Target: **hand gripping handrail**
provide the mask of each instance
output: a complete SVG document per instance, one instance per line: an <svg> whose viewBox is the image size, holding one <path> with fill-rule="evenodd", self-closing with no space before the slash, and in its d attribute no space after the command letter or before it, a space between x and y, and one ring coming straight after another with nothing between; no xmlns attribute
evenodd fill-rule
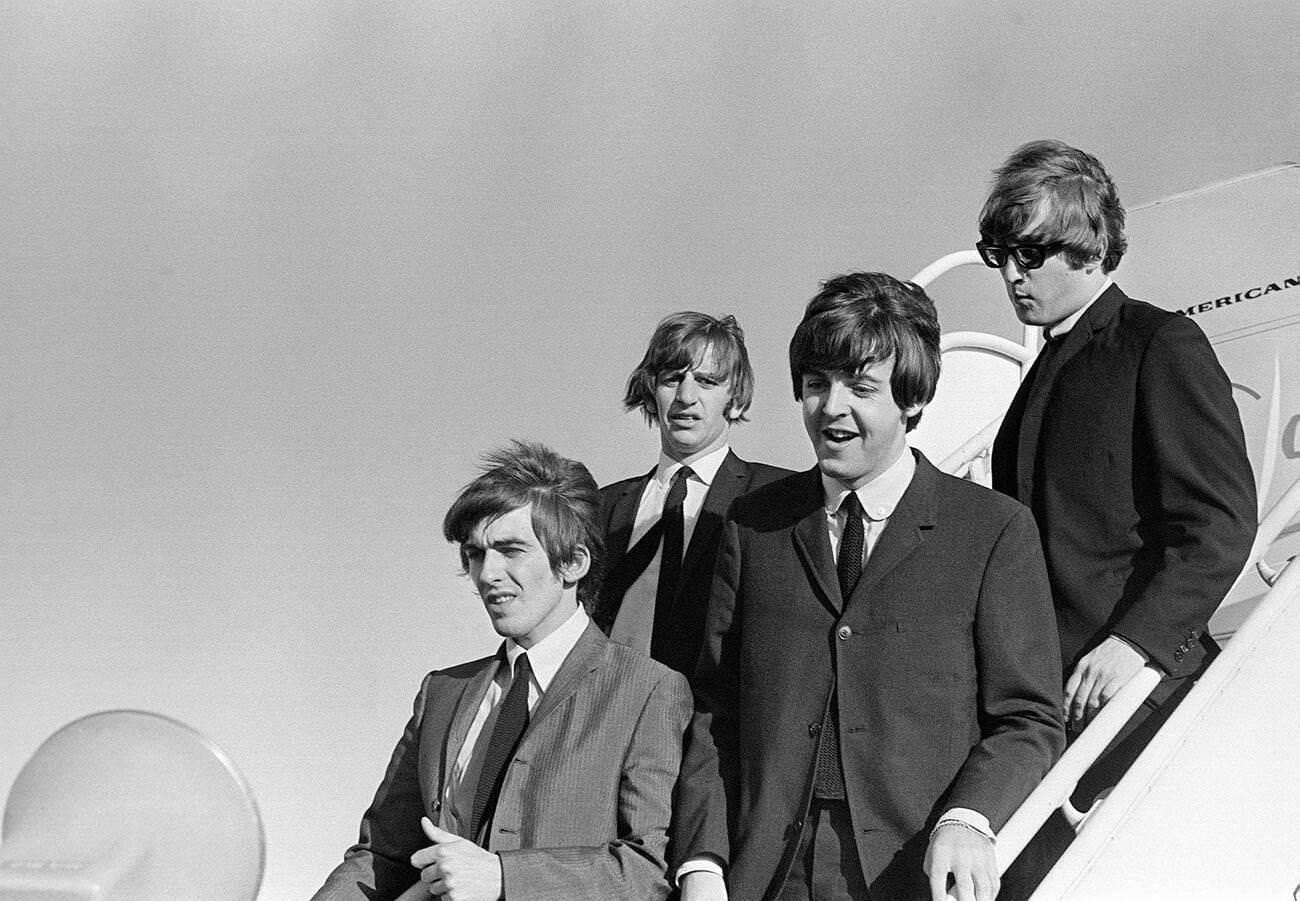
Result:
<svg viewBox="0 0 1300 901"><path fill-rule="evenodd" d="M1079 781L1149 695L1162 678L1160 672L1151 666L1144 666L1099 712L1007 822L997 836L996 850L1000 874L1005 871L1055 810L1060 809L1066 818L1077 831L1100 802L1086 812L1076 811L1069 799Z"/></svg>
<svg viewBox="0 0 1300 901"><path fill-rule="evenodd" d="M1147 665L1106 704L998 833L996 851L1000 873L1004 872L1046 820L1058 807L1077 832L1104 803L1100 798L1088 812L1080 813L1068 801L1078 782L1155 687L1161 677L1157 670ZM1193 692L1174 715L1178 715L1196 699L1202 697L1255 644L1255 636L1277 616L1279 609L1300 585L1300 567L1283 566L1275 578L1276 583L1257 608L1247 617L1233 639L1204 674ZM1300 480L1296 481L1261 520L1250 555L1243 569L1242 578L1255 566L1264 566L1262 556L1300 512ZM1141 778L1142 772L1136 763L1124 779ZM1172 718L1161 731L1169 730L1175 724Z"/></svg>
<svg viewBox="0 0 1300 901"><path fill-rule="evenodd" d="M1300 600L1300 566L1287 566L1275 584L1210 666L1102 804L1094 805L1096 811L1063 858L1039 886L1034 898L1059 898L1081 875L1111 839L1116 829L1129 818L1147 795L1153 782L1170 766L1171 759L1188 740L1188 735L1207 714L1207 707L1226 690L1238 673L1246 667L1259 648Z"/></svg>

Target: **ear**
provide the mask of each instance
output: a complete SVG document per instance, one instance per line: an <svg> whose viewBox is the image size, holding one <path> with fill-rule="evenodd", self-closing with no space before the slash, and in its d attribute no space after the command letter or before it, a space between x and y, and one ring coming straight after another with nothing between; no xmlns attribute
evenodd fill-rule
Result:
<svg viewBox="0 0 1300 901"><path fill-rule="evenodd" d="M566 585L575 585L590 571L591 561L590 552L585 545L580 544L575 547L571 560L561 564L558 568L558 575Z"/></svg>
<svg viewBox="0 0 1300 901"><path fill-rule="evenodd" d="M920 413L926 405L925 403L917 403L902 409L902 417L905 422Z"/></svg>

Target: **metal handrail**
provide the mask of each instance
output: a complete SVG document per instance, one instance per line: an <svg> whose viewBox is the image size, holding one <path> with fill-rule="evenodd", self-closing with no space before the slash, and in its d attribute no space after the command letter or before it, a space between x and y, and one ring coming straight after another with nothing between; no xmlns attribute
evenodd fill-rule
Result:
<svg viewBox="0 0 1300 901"><path fill-rule="evenodd" d="M1080 780L1154 689L1161 679L1160 671L1148 665L1129 681L1098 713L1011 817L997 836L996 851L1000 873L1004 873L1054 811L1059 809L1077 831L1090 814L1097 810L1100 802L1095 803L1089 811L1079 812L1069 801Z"/></svg>
<svg viewBox="0 0 1300 901"><path fill-rule="evenodd" d="M1096 801L1088 812L1080 813L1068 802L1082 776L1101 754L1155 687L1162 676L1148 665L1112 698L1064 754L998 833L996 850L1000 872L1004 872L1055 810L1059 809L1077 832L1103 806L1104 800ZM1261 603L1245 620L1233 639L1200 679L1194 692L1203 685L1210 686L1226 671L1236 667L1236 661L1255 643L1255 637L1276 615L1284 600L1300 581L1300 567L1282 566L1272 588ZM1262 556L1300 513L1300 480L1297 480L1261 520L1252 548L1238 581L1254 568L1267 567ZM1136 765L1123 779L1142 778Z"/></svg>
<svg viewBox="0 0 1300 901"><path fill-rule="evenodd" d="M1003 874L1054 811L1059 809L1077 832L1104 805L1101 798L1086 812L1078 812L1069 801L1080 780L1162 679L1158 669L1147 665L1104 706L998 833L996 849L999 871ZM1263 602L1247 617L1226 650L1208 669L1193 691L1207 697L1216 681L1210 677L1218 670L1219 677L1256 643L1255 637L1271 621L1290 594L1300 594L1300 565L1271 566L1262 557L1300 512L1300 480L1296 481L1260 521L1249 557L1233 588L1254 568L1270 587ZM985 350L1004 355L1020 364L1022 378L1038 351L1038 332L1025 325L1023 343L979 332L958 332L942 336L942 350L961 348ZM941 461L942 471L965 477L978 460L987 457L1001 420L999 416ZM961 266L983 264L975 251L961 251L940 257L911 279L924 287L943 274ZM1193 715L1186 699L1161 732ZM1141 757L1120 784L1144 777Z"/></svg>
<svg viewBox="0 0 1300 901"><path fill-rule="evenodd" d="M1290 606L1300 600L1300 566L1288 566L1260 604L1243 623L1233 638L1201 677L1104 802L1093 805L1095 812L1068 852L1077 861L1090 859L1109 839L1113 831L1146 795L1151 784L1167 767L1171 758L1186 742L1189 733L1204 714L1209 704L1219 695L1242 668ZM1058 867L1050 872L1033 897L1056 898L1078 874L1077 868Z"/></svg>
<svg viewBox="0 0 1300 901"><path fill-rule="evenodd" d="M992 443L1004 417L999 416L986 425L972 437L941 461L939 470L962 479L971 474L971 470L978 460L990 457Z"/></svg>

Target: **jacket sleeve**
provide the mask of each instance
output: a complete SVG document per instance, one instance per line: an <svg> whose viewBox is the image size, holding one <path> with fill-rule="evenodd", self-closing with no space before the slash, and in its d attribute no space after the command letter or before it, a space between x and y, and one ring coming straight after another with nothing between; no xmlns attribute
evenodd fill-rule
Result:
<svg viewBox="0 0 1300 901"><path fill-rule="evenodd" d="M673 791L680 770L682 737L690 715L691 694L684 676L665 669L643 706L624 757L617 799L618 838L602 846L518 849L500 851L505 901L660 901L669 894L665 859Z"/></svg>
<svg viewBox="0 0 1300 901"><path fill-rule="evenodd" d="M687 735L678 799L673 824L671 867L673 871L689 859L709 854L725 862L730 859L728 798L735 798L739 779L738 678L739 664L737 658L739 627L737 599L741 567L741 553L738 528L730 518L725 523L711 588L702 649L693 683L695 694L695 709Z"/></svg>
<svg viewBox="0 0 1300 901"><path fill-rule="evenodd" d="M413 713L393 753L384 777L369 808L363 815L358 842L345 852L344 859L331 873L311 901L384 901L395 898L419 879L419 871L410 865L409 856L428 843L419 824L425 809L418 776L418 754L425 703L433 674L425 678L416 699Z"/></svg>
<svg viewBox="0 0 1300 901"><path fill-rule="evenodd" d="M1060 651L1047 575L1036 526L1028 509L1020 507L1004 527L988 560L980 590L973 635L978 673L978 700L981 737L964 762L946 803L950 807L966 807L983 813L998 831L1056 760L1064 745Z"/></svg>
<svg viewBox="0 0 1300 901"><path fill-rule="evenodd" d="M1228 379L1199 327L1182 317L1172 318L1156 332L1145 350L1138 379L1137 437L1147 465L1135 469L1135 478L1148 480L1143 492L1157 509L1144 514L1145 543L1146 565L1154 572L1149 581L1120 602L1122 613L1110 630L1137 645L1170 674L1178 674L1185 655L1232 585L1247 560L1257 525L1256 492L1239 416Z"/></svg>

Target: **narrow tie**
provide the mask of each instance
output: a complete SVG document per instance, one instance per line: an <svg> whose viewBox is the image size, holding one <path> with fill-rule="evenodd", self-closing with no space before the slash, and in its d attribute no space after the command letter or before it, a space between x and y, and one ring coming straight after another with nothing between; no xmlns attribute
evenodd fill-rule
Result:
<svg viewBox="0 0 1300 901"><path fill-rule="evenodd" d="M849 491L839 509L846 515L840 543L837 570L841 593L842 603L847 607L848 600L862 573L865 535L861 504L855 492Z"/></svg>
<svg viewBox="0 0 1300 901"><path fill-rule="evenodd" d="M830 702L820 727L816 764L814 794L820 799L841 799L846 797L839 738L839 722L837 712L837 688L833 688ZM865 534L861 505L856 493L850 491L842 502L840 509L846 515L840 542L837 564L837 573L841 591L842 610L847 608L849 598L861 575Z"/></svg>
<svg viewBox="0 0 1300 901"><path fill-rule="evenodd" d="M495 809L506 766L513 756L528 722L528 702L531 667L525 652L516 659L514 676L508 692L499 709L475 792L469 834L477 841L486 842L485 834Z"/></svg>
<svg viewBox="0 0 1300 901"><path fill-rule="evenodd" d="M655 631L659 633L661 621L670 616L680 578L684 548L684 522L683 505L687 490L687 481L693 473L690 467L683 466L675 474L665 502L661 517L662 529L662 549L656 593L655 616Z"/></svg>

